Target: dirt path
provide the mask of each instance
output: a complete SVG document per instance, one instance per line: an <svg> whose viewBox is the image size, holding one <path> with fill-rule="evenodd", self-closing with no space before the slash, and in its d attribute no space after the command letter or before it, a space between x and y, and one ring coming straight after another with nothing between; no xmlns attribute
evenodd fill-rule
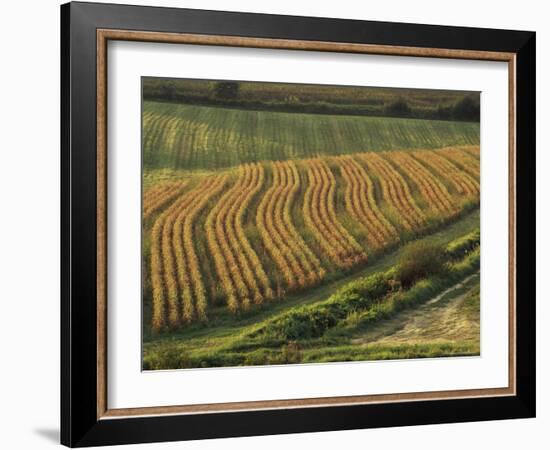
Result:
<svg viewBox="0 0 550 450"><path fill-rule="evenodd" d="M351 341L355 343L403 344L456 342L460 341L479 342L480 332L479 315L464 303L471 297L479 293L479 272L468 277L435 297L413 311L409 310L404 311L392 319L381 322Z"/></svg>

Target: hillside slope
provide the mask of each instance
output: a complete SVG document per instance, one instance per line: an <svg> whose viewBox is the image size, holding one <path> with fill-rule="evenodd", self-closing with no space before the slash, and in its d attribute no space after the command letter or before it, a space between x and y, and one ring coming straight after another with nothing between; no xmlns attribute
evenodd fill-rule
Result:
<svg viewBox="0 0 550 450"><path fill-rule="evenodd" d="M378 117L308 114L256 111L145 101L143 105L143 164L145 168L200 169L211 170L251 162L267 160L282 160L359 152L414 148L434 148L455 145L479 145L479 123Z"/></svg>

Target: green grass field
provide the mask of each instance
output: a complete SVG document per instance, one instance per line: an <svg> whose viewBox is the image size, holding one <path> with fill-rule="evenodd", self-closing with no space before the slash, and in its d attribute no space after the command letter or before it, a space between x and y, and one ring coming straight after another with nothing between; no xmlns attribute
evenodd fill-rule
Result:
<svg viewBox="0 0 550 450"><path fill-rule="evenodd" d="M455 145L479 145L479 123L376 117L369 117L253 111L226 108L176 104L145 101L143 105L143 164L145 169L194 169L213 170L249 162L296 159L324 155L348 154L358 152L421 148L437 148Z"/></svg>

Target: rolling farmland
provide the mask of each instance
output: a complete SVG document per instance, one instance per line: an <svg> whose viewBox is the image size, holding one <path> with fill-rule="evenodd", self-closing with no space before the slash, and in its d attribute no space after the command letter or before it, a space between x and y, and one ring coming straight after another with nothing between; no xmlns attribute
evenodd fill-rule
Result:
<svg viewBox="0 0 550 450"><path fill-rule="evenodd" d="M480 354L480 146L479 93L473 92L287 84L222 80L150 79L143 84L142 118L142 368L146 370L474 355Z"/></svg>
<svg viewBox="0 0 550 450"><path fill-rule="evenodd" d="M436 150L364 152L345 155L244 164L207 174L200 173L181 183L158 183L144 193L144 215L151 219L149 259L145 265L150 274L150 286L152 303L151 328L154 333L185 328L190 322L208 322L210 310L226 309L232 315L270 302L284 302L288 295L335 279L369 264L369 260L393 246L445 224L478 204L479 178L472 175L476 173L478 147L454 147Z"/></svg>
<svg viewBox="0 0 550 450"><path fill-rule="evenodd" d="M143 107L143 152L144 168L201 169L213 170L249 162L274 161L363 152L402 149L432 149L455 145L479 145L479 123L412 119L287 113L244 110L146 101Z"/></svg>

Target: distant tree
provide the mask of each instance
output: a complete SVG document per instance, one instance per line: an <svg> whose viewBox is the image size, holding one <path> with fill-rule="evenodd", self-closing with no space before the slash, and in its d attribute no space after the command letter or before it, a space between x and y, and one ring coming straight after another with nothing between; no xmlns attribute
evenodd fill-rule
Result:
<svg viewBox="0 0 550 450"><path fill-rule="evenodd" d="M447 120L451 118L452 112L452 108L449 106L445 106L439 105L437 109L437 112L435 117L436 119Z"/></svg>
<svg viewBox="0 0 550 450"><path fill-rule="evenodd" d="M298 96L294 95L289 95L285 98L285 102L288 104L295 104L295 105L300 103L300 99Z"/></svg>
<svg viewBox="0 0 550 450"><path fill-rule="evenodd" d="M232 100L238 98L239 87L239 83L230 81L224 81L222 82L217 82L214 88L214 93L216 98L227 100Z"/></svg>
<svg viewBox="0 0 550 450"><path fill-rule="evenodd" d="M479 100L474 99L472 96L465 96L454 105L452 109L452 115L453 119L457 120L470 121L480 121L480 105Z"/></svg>
<svg viewBox="0 0 550 450"><path fill-rule="evenodd" d="M177 91L175 83L172 81L168 81L162 85L160 89L160 96L165 99L170 100L175 100L176 95L176 91Z"/></svg>
<svg viewBox="0 0 550 450"><path fill-rule="evenodd" d="M385 106L385 111L387 115L401 117L409 117L412 112L410 107L406 100L402 98L399 98L394 101L390 103Z"/></svg>

